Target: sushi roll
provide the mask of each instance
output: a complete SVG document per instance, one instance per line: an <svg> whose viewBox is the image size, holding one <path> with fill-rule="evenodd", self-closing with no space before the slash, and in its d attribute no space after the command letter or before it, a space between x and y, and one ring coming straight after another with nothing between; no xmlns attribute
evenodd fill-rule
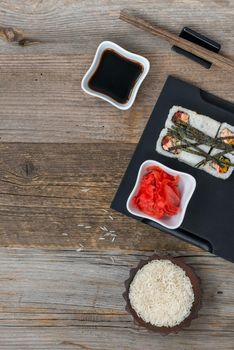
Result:
<svg viewBox="0 0 234 350"><path fill-rule="evenodd" d="M157 141L156 147L156 151L161 154L168 157L172 158L176 158L182 162L183 162L191 166L195 166L199 163L205 158L203 157L198 155L192 154L182 150L180 147L181 146L181 142L179 140L172 136L168 133L168 129L164 128L161 132Z"/></svg>
<svg viewBox="0 0 234 350"><path fill-rule="evenodd" d="M207 116L199 114L195 112L180 106L173 106L170 110L165 125L169 128L176 125L178 121L183 123L188 124L207 135L213 138L216 137L221 124L215 120ZM187 152L183 152L178 156L179 160L189 165L194 167L202 161L204 157L191 154ZM211 147L203 144L198 146L201 150L207 153L210 151ZM203 168L201 165L199 168Z"/></svg>
<svg viewBox="0 0 234 350"><path fill-rule="evenodd" d="M214 176L222 179L226 179L231 176L232 172L233 172L233 168L234 167L223 164L223 166L220 166L217 162L213 161L209 161L204 167L204 170ZM234 153L234 127L226 123L222 123L218 133L217 137L221 139L222 137L223 142L229 145L233 146L233 153ZM233 154L229 152L227 152L227 153L219 157L223 161L234 163L234 154ZM221 152L223 151L217 148L215 148L209 153L212 155L216 155Z"/></svg>
<svg viewBox="0 0 234 350"><path fill-rule="evenodd" d="M184 123L188 123L193 127L207 135L213 138L216 137L221 124L217 121L207 116L199 114L195 112L180 106L173 106L170 110L165 125L167 128L171 128L175 124L177 120L181 121Z"/></svg>
<svg viewBox="0 0 234 350"><path fill-rule="evenodd" d="M156 144L156 151L159 153L168 157L175 158L182 162L205 171L214 176L223 179L227 179L231 174L233 170L233 166L229 165L234 163L234 127L226 123L221 124L221 123L207 116L199 114L195 112L180 106L173 106L170 110L165 125L165 127L160 134ZM219 154L219 158L217 161L209 156L215 156ZM224 142L226 145L224 148Z"/></svg>

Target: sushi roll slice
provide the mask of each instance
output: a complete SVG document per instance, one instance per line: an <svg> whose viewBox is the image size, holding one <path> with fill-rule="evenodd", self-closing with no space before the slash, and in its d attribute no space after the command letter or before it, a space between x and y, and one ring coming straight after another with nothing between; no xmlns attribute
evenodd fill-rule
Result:
<svg viewBox="0 0 234 350"><path fill-rule="evenodd" d="M224 180L230 177L233 171L233 168L234 167L223 164L221 167L217 162L213 161L209 161L204 165L203 170L212 175L216 177ZM229 162L233 163L234 161L234 156L229 153L226 154L221 156L219 159L225 162ZM214 149L211 151L211 155L215 155L219 153L220 151L221 150Z"/></svg>
<svg viewBox="0 0 234 350"><path fill-rule="evenodd" d="M169 128L176 125L177 122L179 121L183 123L189 124L193 127L207 135L213 138L216 137L221 124L217 121L207 116L199 114L193 111L180 106L173 106L170 110L165 125ZM194 167L201 163L204 157L196 155L184 151L179 154L178 159L183 162L189 165ZM211 147L207 145L202 144L198 146L203 152L204 150L207 154L211 149ZM203 169L203 164L198 168Z"/></svg>
<svg viewBox="0 0 234 350"><path fill-rule="evenodd" d="M156 147L156 151L161 154L168 157L175 158L191 166L197 166L195 165L199 163L205 158L200 156L192 154L182 150L180 147L181 146L181 142L174 137L172 136L168 133L168 129L164 128L161 132L157 141Z"/></svg>
<svg viewBox="0 0 234 350"><path fill-rule="evenodd" d="M156 146L156 150L158 153L168 157L174 158L178 158L179 155L181 151L179 148L180 144L180 141L177 140L173 137L169 135L168 134L168 129L164 128L161 132L157 141ZM170 150L171 148L176 147L177 145L178 149Z"/></svg>
<svg viewBox="0 0 234 350"><path fill-rule="evenodd" d="M226 123L222 123L218 134L218 138L222 138L222 141L225 143L233 146L233 151L234 149L234 126L232 126Z"/></svg>
<svg viewBox="0 0 234 350"><path fill-rule="evenodd" d="M229 162L234 163L234 127L226 123L222 123L218 133L218 138L222 138L223 142L225 143L233 146L233 154L229 152L225 154L220 157L221 160ZM204 170L214 176L222 179L226 179L231 176L232 173L234 168L231 166L225 165L221 166L217 163L213 161L209 161L204 167ZM222 150L215 148L211 151L210 155L216 155L221 152L222 152Z"/></svg>
<svg viewBox="0 0 234 350"><path fill-rule="evenodd" d="M193 127L211 137L216 137L221 124L217 121L207 116L199 114L193 111L180 106L173 106L170 110L165 125L167 128L171 128L175 124L177 120L181 121L184 123L188 123Z"/></svg>

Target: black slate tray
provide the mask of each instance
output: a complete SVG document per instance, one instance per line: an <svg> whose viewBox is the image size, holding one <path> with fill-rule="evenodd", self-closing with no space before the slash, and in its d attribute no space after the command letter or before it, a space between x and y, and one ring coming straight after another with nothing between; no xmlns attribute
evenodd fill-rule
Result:
<svg viewBox="0 0 234 350"><path fill-rule="evenodd" d="M177 237L233 262L234 262L234 173L226 180L216 178L198 169L193 168L177 160L160 155L155 151L155 147L159 134L165 123L170 108L174 105L180 105L187 108L206 115L221 122L226 122L232 125L234 124L234 104L227 102L196 87L169 75L143 133L113 201L110 207L120 212ZM180 228L173 230L169 230L150 220L136 217L130 214L126 208L126 202L134 186L140 165L147 159L153 159L177 170L189 173L195 177L197 181L197 187L188 206L184 220Z"/></svg>

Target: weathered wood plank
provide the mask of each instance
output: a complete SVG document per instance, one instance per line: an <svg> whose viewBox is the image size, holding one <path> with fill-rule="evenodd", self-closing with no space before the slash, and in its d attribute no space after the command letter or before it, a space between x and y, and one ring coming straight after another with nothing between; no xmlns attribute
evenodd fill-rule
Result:
<svg viewBox="0 0 234 350"><path fill-rule="evenodd" d="M0 114L1 125L0 136L2 141L12 142L90 142L100 140L104 142L129 142L136 143L148 118L168 74L173 74L198 85L229 100L233 100L233 77L216 68L207 70L184 58L170 52L167 44L118 20L118 11L126 5L125 1L119 2L110 8L108 1L99 1L93 8L93 1L78 2L64 1L55 2L22 1L16 5L14 1L2 1L0 7L0 20L3 27L22 27L37 40L48 41L48 44L43 44L21 47L0 41L0 49L5 53L0 58L1 75ZM108 37L129 49L147 56L152 64L150 74L142 88L134 106L130 111L121 112L104 102L85 95L80 88L80 82L91 61L98 43L107 36L106 29L108 27ZM187 4L186 1L177 2L170 6L171 0L167 3L157 4L148 2L146 9L143 1L134 2L134 8L139 9L144 8L144 12L162 24L168 24L177 30L182 24L193 25L194 29L204 28L203 34L209 33L226 46L228 54L233 56L232 41L229 34L233 26L232 15L232 6L227 2L220 15L220 1L211 3ZM216 21L201 21L201 10L205 14L208 8L213 19L218 14L222 31L217 31ZM67 54L57 56L51 55L54 51ZM194 15L188 18L187 6ZM5 55L9 52L13 52L18 55ZM173 13L173 21L168 20ZM43 57L37 54L43 52Z"/></svg>
<svg viewBox="0 0 234 350"><path fill-rule="evenodd" d="M132 47L134 51L141 53L148 57L151 63L151 71L142 86L134 106L129 111L120 111L105 102L85 94L81 89L80 85L82 77L90 64L94 53L88 54L51 56L27 55L8 55L0 56L0 70L1 74L0 89L0 103L1 107L0 116L1 125L0 130L0 137L2 142L110 142L120 142L137 143L137 142L148 119L158 96L168 75L171 74L194 84L219 96L232 101L234 97L233 92L234 76L220 70L214 67L208 70L178 55L171 53L162 54L155 46L156 54L149 54L145 51L140 50L136 47ZM132 48L128 45L125 45L126 48Z"/></svg>
<svg viewBox="0 0 234 350"><path fill-rule="evenodd" d="M233 100L233 78L215 68L207 70L171 52L168 44L132 27L118 19L120 9L133 7L148 19L177 33L185 24L222 43L224 54L234 58L232 33L234 28L232 2L215 0L208 2L167 0L158 2L138 0L133 2L100 0L94 4L92 0L78 1L73 0L25 1L3 0L0 4L0 36L6 34L6 28L12 28L8 33L14 42L0 41L0 105L0 137L2 142L11 142L0 144L0 246L57 248L73 250L61 251L52 251L0 249L0 350L69 350L73 349L90 350L118 349L129 350L155 349L159 350L218 349L233 350L234 334L233 264L201 252L196 248L120 215L108 209L110 203L140 135L168 74L172 74L231 101ZM123 282L128 277L129 269L155 249L159 252L187 255L186 261L192 264L203 281L204 303L199 319L194 322L191 328L176 336L160 337L136 326L124 310L124 302L122 298ZM92 59L98 43L107 39L115 41L126 48L146 56L151 61L151 70L132 109L121 113L106 103L84 95L80 88L81 79ZM104 238L103 226L116 233L116 237L112 236ZM17 44L21 40L26 39L25 46ZM28 45L31 41L39 41L34 45ZM13 142L31 142L27 144L17 144ZM46 142L50 144L33 144L37 142ZM76 142L81 144L62 144Z"/></svg>
<svg viewBox="0 0 234 350"><path fill-rule="evenodd" d="M159 51L167 51L169 47L165 43L135 29L119 20L119 11L124 8L132 8L150 20L168 28L178 34L183 25L189 26L223 44L223 50L228 54L233 53L234 39L230 33L234 31L233 16L233 2L227 0L197 1L176 1L170 0L158 1L148 0L147 3L143 0L130 1L122 0L116 2L105 0L100 0L95 3L91 0L80 1L72 0L61 0L33 1L23 0L19 1L9 0L2 0L0 6L0 22L2 27L6 28L11 27L23 32L24 37L42 42L37 45L23 47L13 43L0 42L0 52L19 53L67 53L88 52L92 54L98 43L104 39L119 40L124 44L131 44L134 48L146 49L150 52ZM219 28L217 31L217 23Z"/></svg>
<svg viewBox="0 0 234 350"><path fill-rule="evenodd" d="M233 292L234 284L233 264L207 254L189 255L183 252L172 253L178 256L186 254L185 261L193 266L202 280L203 292L203 304L199 318L193 322L190 328L176 336L163 337L140 328L133 323L131 317L124 311L125 303L122 297L123 283L128 277L129 269L137 264L140 260L148 255L137 251L131 254L116 252L101 252L49 251L0 249L0 309L1 313L0 322L1 341L0 350L25 349L45 350L58 349L97 349L101 350L108 349L146 350L155 349L155 343L158 350L175 349L200 349L202 343L202 349L219 349L232 350L234 337L234 296Z"/></svg>
<svg viewBox="0 0 234 350"><path fill-rule="evenodd" d="M0 246L32 246L53 248L58 247L70 247L79 248L80 244L87 249L134 249L138 250L171 249L175 246L179 249L198 250L170 236L135 221L108 209L135 147L130 144L109 144L107 148L105 144L1 144L0 181L0 215L1 219L0 232ZM103 236L106 232L103 227L112 232L110 236Z"/></svg>

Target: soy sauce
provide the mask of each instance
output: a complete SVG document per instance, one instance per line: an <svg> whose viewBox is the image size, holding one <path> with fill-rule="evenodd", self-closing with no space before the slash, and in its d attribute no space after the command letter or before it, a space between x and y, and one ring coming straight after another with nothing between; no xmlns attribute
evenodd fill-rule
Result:
<svg viewBox="0 0 234 350"><path fill-rule="evenodd" d="M106 49L102 54L98 67L89 81L88 84L91 89L109 96L118 102L124 104L129 100L131 92L136 82L143 71L142 65L135 61L130 60L114 51L110 49Z"/></svg>

